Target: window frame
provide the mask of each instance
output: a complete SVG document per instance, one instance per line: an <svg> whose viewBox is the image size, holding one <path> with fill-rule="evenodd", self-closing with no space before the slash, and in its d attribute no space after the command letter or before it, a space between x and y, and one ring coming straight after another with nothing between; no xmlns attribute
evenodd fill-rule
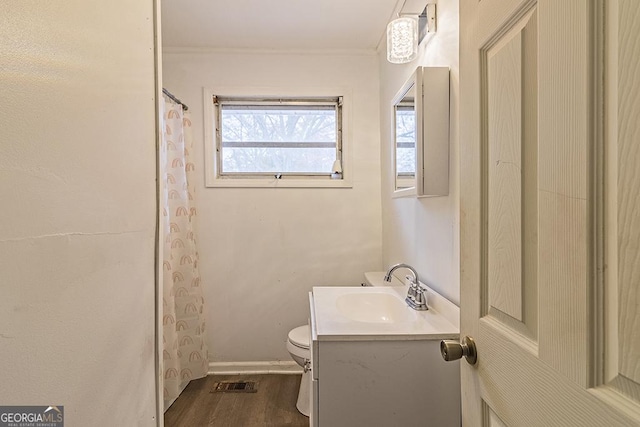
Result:
<svg viewBox="0 0 640 427"><path fill-rule="evenodd" d="M205 88L204 95L205 111L205 187L278 187L282 188L299 187L352 188L350 168L350 152L346 137L347 111L347 96L334 94L344 92L324 89L311 95L304 93L286 93L275 96L268 93L251 93L246 89L242 91L220 90L216 91ZM221 143L220 133L221 105L263 105L267 106L286 105L297 105L336 106L336 159L340 161L343 172L341 178L332 177L331 172L321 173L314 172L304 173L293 172L276 174L269 172L246 173L242 172L227 172L221 173Z"/></svg>

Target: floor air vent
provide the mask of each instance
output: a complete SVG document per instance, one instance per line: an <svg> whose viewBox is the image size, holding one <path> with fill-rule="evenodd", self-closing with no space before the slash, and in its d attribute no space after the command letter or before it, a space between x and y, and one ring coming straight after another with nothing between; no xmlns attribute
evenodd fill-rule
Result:
<svg viewBox="0 0 640 427"><path fill-rule="evenodd" d="M240 381L236 382L228 381L223 381L214 383L214 387L211 391L212 393L217 392L247 393L253 393L257 392L257 383L252 381Z"/></svg>

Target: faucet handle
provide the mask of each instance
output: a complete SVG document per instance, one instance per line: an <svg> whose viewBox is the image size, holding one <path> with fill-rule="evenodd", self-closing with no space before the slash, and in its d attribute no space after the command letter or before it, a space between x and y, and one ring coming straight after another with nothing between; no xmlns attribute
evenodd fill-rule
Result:
<svg viewBox="0 0 640 427"><path fill-rule="evenodd" d="M421 306L427 307L426 299L424 290L418 286L417 287L415 299L416 305Z"/></svg>
<svg viewBox="0 0 640 427"><path fill-rule="evenodd" d="M424 311L428 310L428 306L427 306L425 297L424 292L420 287L415 292L415 296L412 296L409 291L405 301L410 308L420 311Z"/></svg>
<svg viewBox="0 0 640 427"><path fill-rule="evenodd" d="M417 287L415 283L412 283L409 287L407 294L407 297L415 301L417 294Z"/></svg>
<svg viewBox="0 0 640 427"><path fill-rule="evenodd" d="M417 282L417 278L414 278L409 275L405 275L405 279L409 284L409 286L407 294L407 298L416 303L417 303L418 294L422 292L422 290Z"/></svg>

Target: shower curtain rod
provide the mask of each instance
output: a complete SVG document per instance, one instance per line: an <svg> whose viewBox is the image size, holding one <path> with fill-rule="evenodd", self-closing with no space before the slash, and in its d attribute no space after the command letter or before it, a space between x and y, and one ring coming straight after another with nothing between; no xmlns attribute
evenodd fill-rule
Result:
<svg viewBox="0 0 640 427"><path fill-rule="evenodd" d="M181 101L169 92L167 89L163 88L162 90L164 95L165 95L175 102L183 106L185 112L186 111L188 110L188 106Z"/></svg>

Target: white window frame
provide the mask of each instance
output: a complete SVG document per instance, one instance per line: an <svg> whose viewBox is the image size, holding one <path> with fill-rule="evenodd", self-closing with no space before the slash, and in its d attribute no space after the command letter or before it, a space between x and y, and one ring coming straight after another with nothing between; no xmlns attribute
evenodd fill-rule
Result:
<svg viewBox="0 0 640 427"><path fill-rule="evenodd" d="M301 187L316 188L352 188L352 183L350 135L348 130L349 104L349 95L344 89L328 88L321 89L315 88L307 90L289 89L282 90L254 88L222 88L218 89L204 88L205 149L205 186L213 187L295 188ZM218 146L217 117L218 108L214 104L215 100L244 99L248 100L267 99L271 100L281 98L287 101L310 99L325 99L341 97L341 112L340 116L342 132L338 135L339 152L337 156L341 161L342 171L342 179L332 179L329 173L325 174L287 174L277 177L273 174L225 174L221 176L219 172L220 163Z"/></svg>

